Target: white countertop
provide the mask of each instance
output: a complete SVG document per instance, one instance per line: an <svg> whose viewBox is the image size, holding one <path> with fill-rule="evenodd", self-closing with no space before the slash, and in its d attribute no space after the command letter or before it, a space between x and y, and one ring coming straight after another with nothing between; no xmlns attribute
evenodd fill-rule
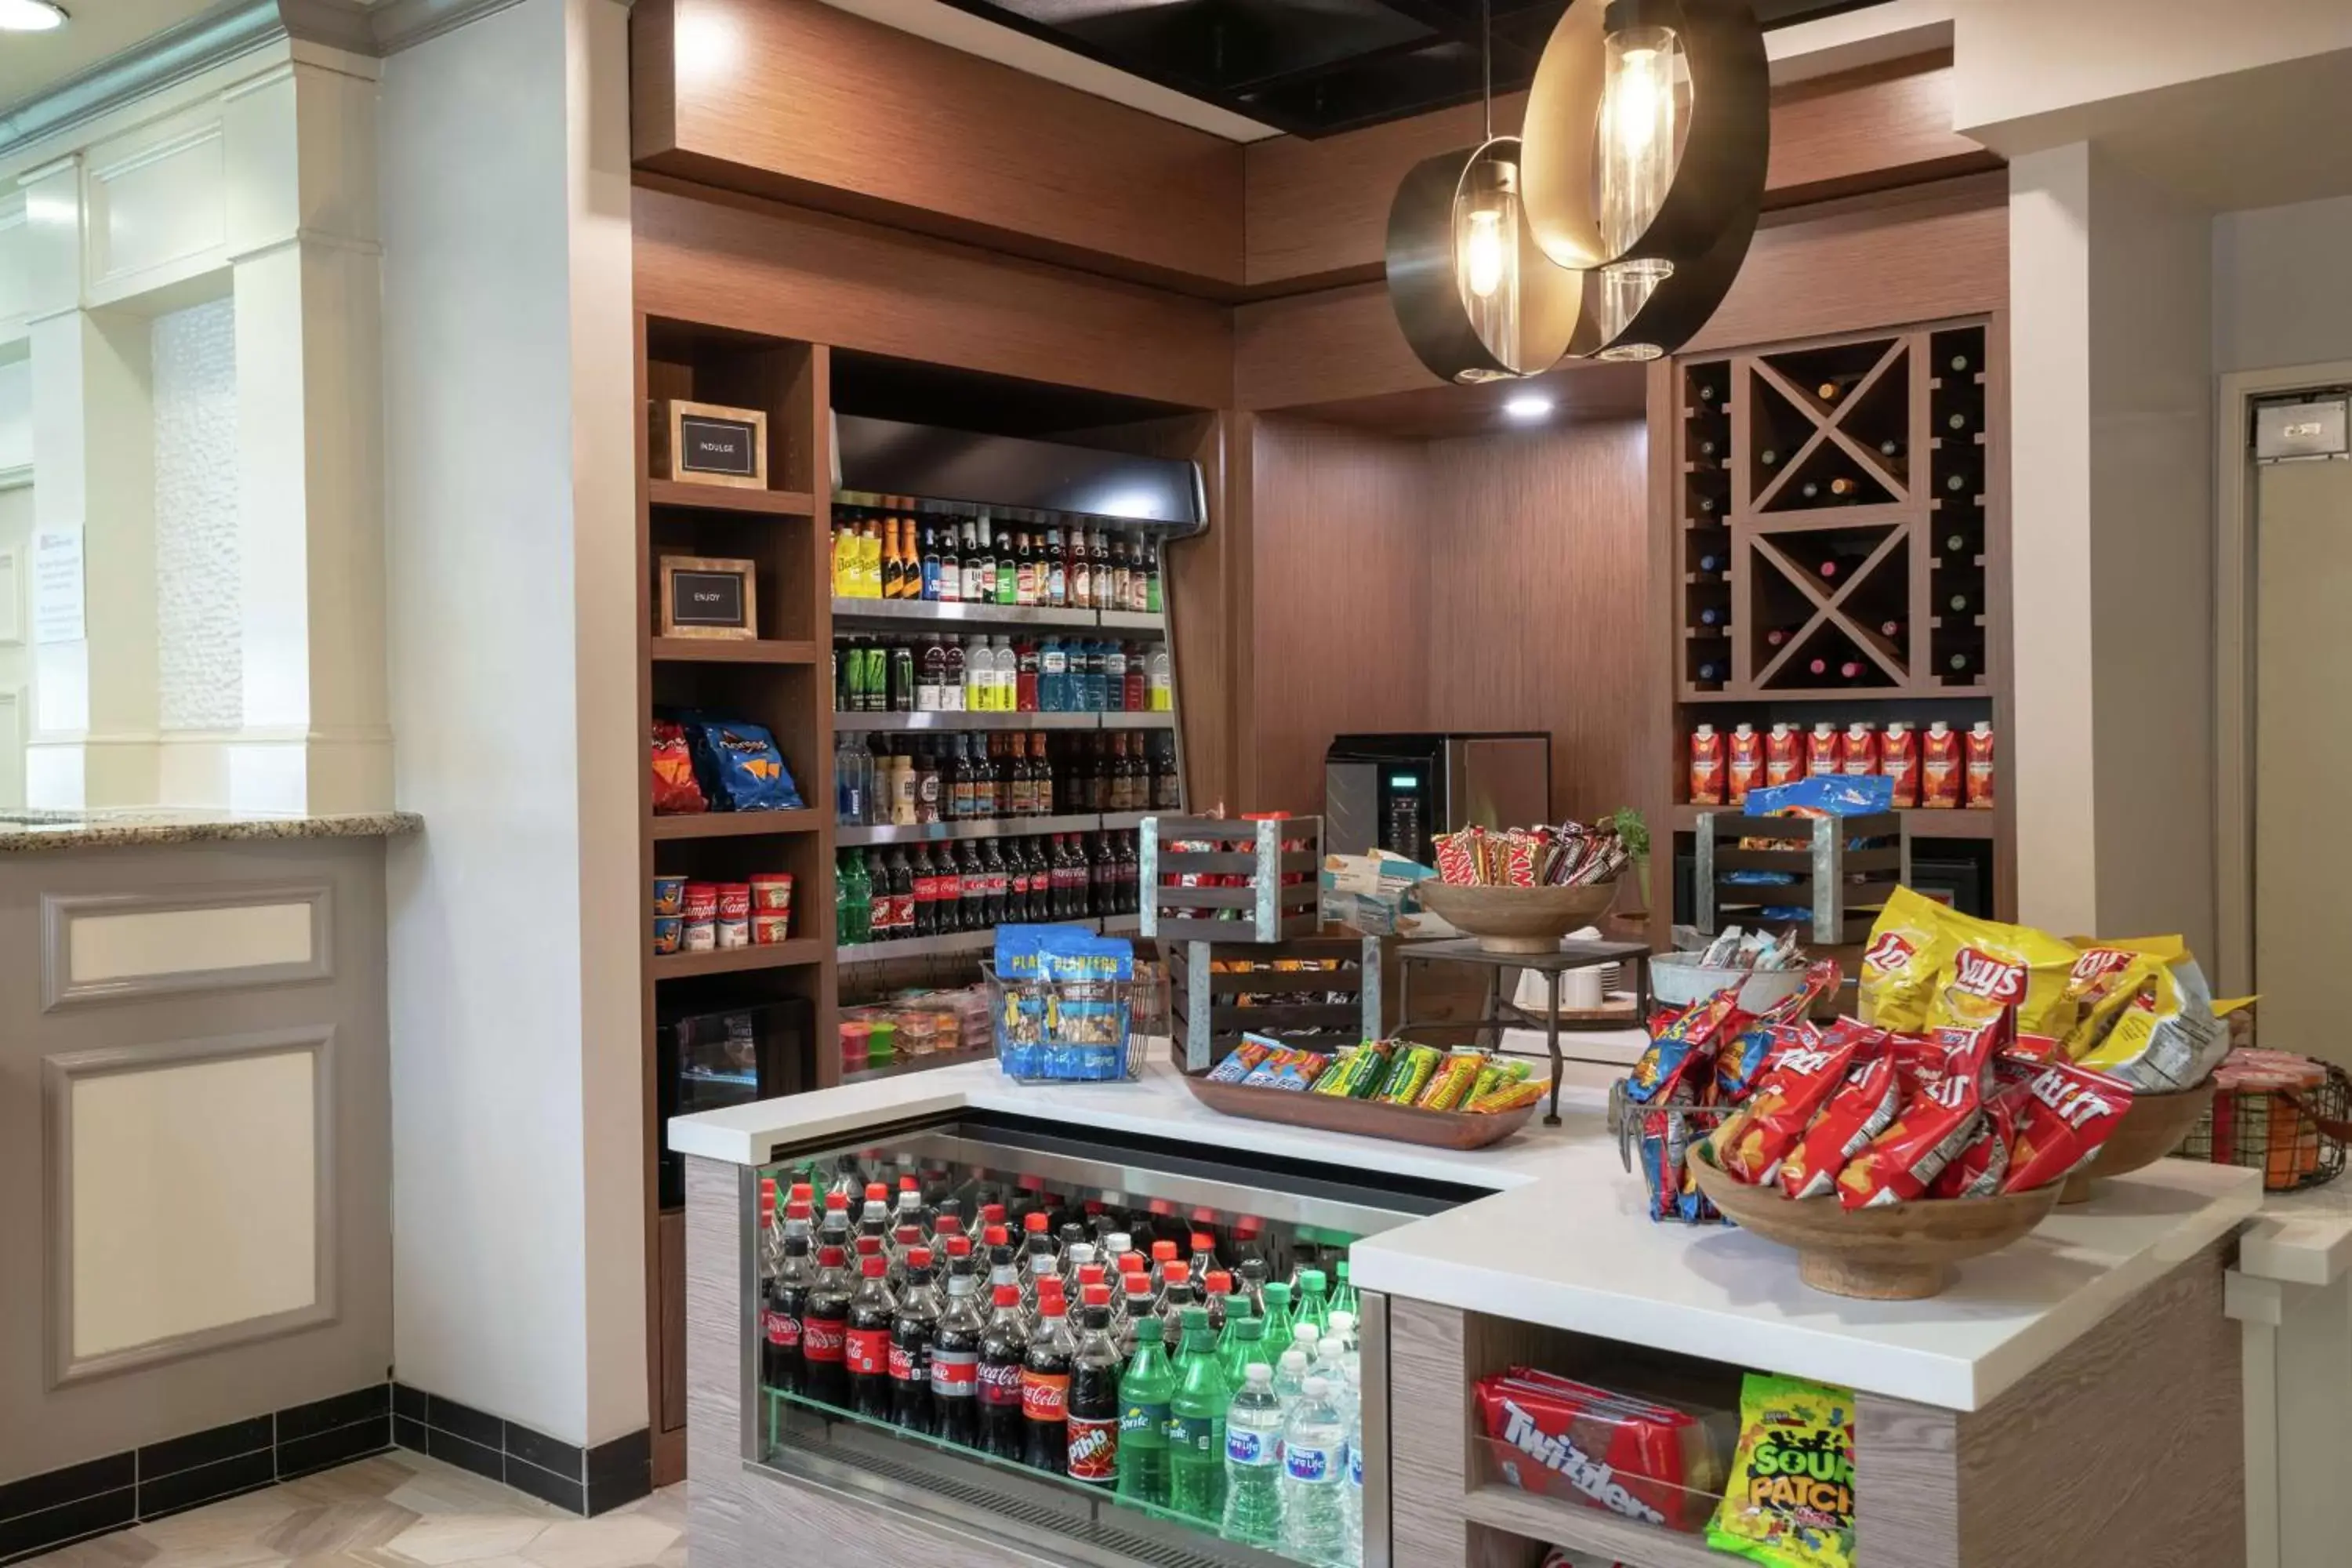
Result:
<svg viewBox="0 0 2352 1568"><path fill-rule="evenodd" d="M2262 1206L2259 1173L2174 1161L2105 1184L2093 1204L2060 1212L2017 1246L1961 1266L1954 1287L1926 1302L1858 1302L1822 1294L1798 1282L1793 1253L1739 1230L1653 1223L1644 1216L1642 1179L1625 1172L1604 1128L1597 1068L1571 1074L1566 1127L1547 1131L1538 1121L1498 1148L1461 1153L1224 1117L1201 1107L1165 1063L1154 1061L1140 1084L1043 1086L1013 1084L986 1061L708 1112L670 1122L672 1149L742 1165L764 1163L772 1145L847 1134L886 1121L971 1108L1157 1137L1485 1187L1492 1195L1358 1242L1351 1250L1353 1280L1368 1289L1844 1385L1956 1410L1978 1410L2100 1323L2121 1303L2184 1259L2228 1235Z"/></svg>
<svg viewBox="0 0 2352 1568"><path fill-rule="evenodd" d="M2264 1197L2259 1216L2242 1237L2239 1268L2241 1273L2295 1285L2326 1286L2352 1268L2352 1173L2327 1184L2301 1193L2273 1194Z"/></svg>

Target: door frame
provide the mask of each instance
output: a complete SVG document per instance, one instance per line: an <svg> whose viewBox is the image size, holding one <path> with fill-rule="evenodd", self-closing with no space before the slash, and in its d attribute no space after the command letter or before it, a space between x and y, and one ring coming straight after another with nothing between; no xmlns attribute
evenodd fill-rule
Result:
<svg viewBox="0 0 2352 1568"><path fill-rule="evenodd" d="M2217 405L2215 759L2218 923L2215 981L2221 994L2243 995L2252 991L2255 803L2254 535L2256 469L2249 438L2251 410L2256 401L2291 393L2352 386L2352 360L2224 374L2221 378Z"/></svg>

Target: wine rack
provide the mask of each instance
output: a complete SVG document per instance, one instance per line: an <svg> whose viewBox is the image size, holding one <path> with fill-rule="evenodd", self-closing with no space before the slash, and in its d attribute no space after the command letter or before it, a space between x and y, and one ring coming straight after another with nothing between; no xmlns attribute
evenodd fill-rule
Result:
<svg viewBox="0 0 2352 1568"><path fill-rule="evenodd" d="M1678 363L1677 538L1678 697L1685 703L1990 697L1992 429L1987 419L1989 333L1981 321L1863 335Z"/></svg>

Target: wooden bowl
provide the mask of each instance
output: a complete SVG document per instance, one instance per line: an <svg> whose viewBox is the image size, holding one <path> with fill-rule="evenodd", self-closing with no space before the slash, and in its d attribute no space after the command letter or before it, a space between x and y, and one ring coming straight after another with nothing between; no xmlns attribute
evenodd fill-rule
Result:
<svg viewBox="0 0 2352 1568"><path fill-rule="evenodd" d="M1430 1110L1338 1096L1220 1082L1198 1073L1186 1073L1182 1080L1198 1102L1223 1114L1325 1131L1464 1151L1486 1148L1503 1142L1525 1125L1541 1101L1493 1114Z"/></svg>
<svg viewBox="0 0 2352 1568"><path fill-rule="evenodd" d="M1800 1279L1811 1288L1834 1295L1864 1300L1900 1300L1932 1298L1948 1286L1956 1262L2000 1250L2028 1234L2054 1209L2061 1188L2055 1184L2028 1193L1969 1199L1929 1200L1856 1211L1845 1210L1833 1196L1796 1202L1777 1188L1742 1184L1715 1166L1711 1143L1703 1142L1693 1149L1688 1166L1701 1191L1738 1226L1798 1251Z"/></svg>
<svg viewBox="0 0 2352 1568"><path fill-rule="evenodd" d="M1466 934L1476 938L1484 950L1493 952L1529 954L1555 952L1566 934L1591 922L1610 908L1617 895L1616 880L1586 886L1523 888L1495 886L1455 886L1431 879L1415 884L1414 891L1423 905Z"/></svg>
<svg viewBox="0 0 2352 1568"><path fill-rule="evenodd" d="M2216 1085L2210 1079L2197 1088L2166 1093L2136 1093L2131 1105L2105 1142L2084 1166L2072 1173L2063 1184L2061 1204L2076 1205L2094 1197L2093 1179L2117 1176L2145 1168L2178 1147L2212 1104Z"/></svg>

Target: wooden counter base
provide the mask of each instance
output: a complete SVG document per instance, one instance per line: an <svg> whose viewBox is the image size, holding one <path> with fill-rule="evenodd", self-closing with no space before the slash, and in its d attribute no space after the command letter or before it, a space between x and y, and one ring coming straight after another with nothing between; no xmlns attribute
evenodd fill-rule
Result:
<svg viewBox="0 0 2352 1568"><path fill-rule="evenodd" d="M2224 1317L2222 1279L2233 1243L2192 1257L2138 1296L2105 1325L1980 1412L1964 1414L1864 1394L1856 1401L1857 1560L1875 1568L2073 1568L2088 1563L2243 1565L2245 1546L2239 1325ZM1533 1568L1548 1544L1559 1543L1659 1568L1730 1562L1693 1536L1668 1533L1492 1482L1468 1390L1475 1379L1521 1363L1609 1382L1609 1344L1585 1336L1401 1299L1392 1303L1392 1409L1459 1410L1458 1421L1394 1422L1395 1561L1420 1568Z"/></svg>

